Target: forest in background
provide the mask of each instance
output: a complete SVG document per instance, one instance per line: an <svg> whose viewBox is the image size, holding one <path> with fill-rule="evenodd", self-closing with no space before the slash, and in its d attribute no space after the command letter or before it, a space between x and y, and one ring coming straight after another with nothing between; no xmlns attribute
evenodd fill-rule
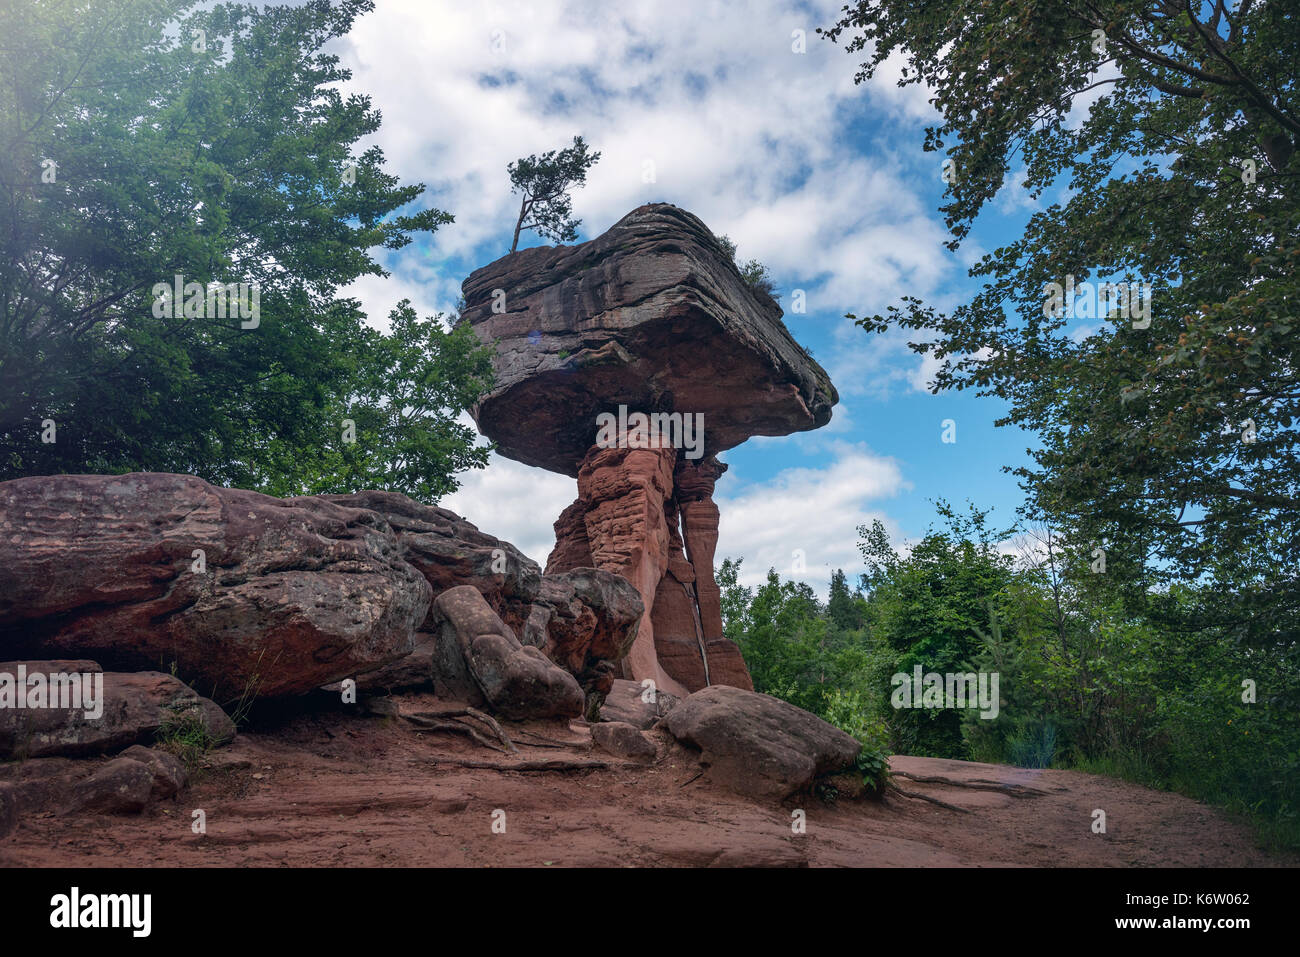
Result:
<svg viewBox="0 0 1300 957"><path fill-rule="evenodd" d="M757 589L738 584L742 560L726 558L718 570L726 635L739 644L757 689L811 711L864 741L863 771L878 778L890 753L1004 763L1027 768L1071 768L1114 776L1210 802L1249 819L1266 848L1300 848L1300 726L1287 696L1300 686L1294 655L1286 648L1251 648L1224 641L1218 629L1204 626L1205 587L1181 585L1136 596L1087 560L1063 552L1058 532L1042 525L1023 531L991 528L988 514L969 504L965 513L939 501L941 522L905 553L892 547L882 524L858 528L865 569L852 581L842 569L833 573L828 600L823 603L809 585L769 573ZM995 718L982 718L976 710L892 707L893 674L911 675L916 664L925 672L998 672L1001 706ZM998 549L1008 540L1022 546L1013 554Z"/></svg>

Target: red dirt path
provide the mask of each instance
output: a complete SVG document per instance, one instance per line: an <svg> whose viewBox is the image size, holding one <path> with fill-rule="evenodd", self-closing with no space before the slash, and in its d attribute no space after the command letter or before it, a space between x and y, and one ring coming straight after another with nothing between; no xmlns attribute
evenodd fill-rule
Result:
<svg viewBox="0 0 1300 957"><path fill-rule="evenodd" d="M1189 799L1079 772L1022 770L1003 766L899 756L891 762L903 790L929 796L953 807L895 794L882 801L841 799L830 805L810 796L775 806L747 800L707 783L692 753L663 740L658 764L640 768L592 749L585 725L513 725L507 729L521 749L517 757L492 752L455 735L415 732L390 718L329 714L298 716L271 730L242 734L234 744L211 754L208 768L182 794L135 817L28 815L0 846L0 866L651 866L764 865L797 866L1296 866L1297 858L1270 856L1257 849L1245 828ZM526 772L456 767L439 760L485 761L599 760L611 766L590 771ZM400 698L406 712L439 706L433 698ZM206 811L207 835L191 833L191 811ZM1092 811L1106 810L1107 834L1092 834ZM792 810L806 811L806 834L792 834ZM505 810L506 833L492 833L492 813ZM543 747L536 735L566 742L564 747Z"/></svg>

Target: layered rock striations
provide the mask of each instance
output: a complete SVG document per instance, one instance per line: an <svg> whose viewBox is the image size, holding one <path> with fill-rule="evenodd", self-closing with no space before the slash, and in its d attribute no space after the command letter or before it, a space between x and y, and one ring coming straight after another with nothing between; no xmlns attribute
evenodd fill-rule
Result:
<svg viewBox="0 0 1300 957"><path fill-rule="evenodd" d="M713 233L694 215L666 203L639 207L598 238L578 246L525 249L478 270L465 281L462 320L470 322L481 340L494 346L495 385L472 410L479 428L508 457L577 478L578 498L555 522L556 544L546 564L548 576L589 566L617 573L634 585L645 609L635 641L621 664L622 678L655 681L657 688L680 696L713 684L753 688L738 648L723 636L719 590L712 572L720 520L713 487L726 468L715 456L755 435L782 435L824 426L838 397L825 371L790 337L775 301L750 289Z"/></svg>
<svg viewBox="0 0 1300 957"><path fill-rule="evenodd" d="M480 531L455 513L387 491L280 499L252 492L219 488L190 475L133 473L119 476L67 475L32 477L0 483L0 661L73 656L124 671L172 670L219 701L300 694L345 677L376 689L448 679L432 672L438 639L457 618L434 599L459 587L473 590L498 626L487 630L504 642L499 654L475 651L479 632L465 631L469 690L496 684L495 672L506 666L506 683L540 681L524 705L506 704L510 713L581 714L584 697L605 695L636 634L643 607L635 589L617 574L588 567L549 576L512 545Z"/></svg>

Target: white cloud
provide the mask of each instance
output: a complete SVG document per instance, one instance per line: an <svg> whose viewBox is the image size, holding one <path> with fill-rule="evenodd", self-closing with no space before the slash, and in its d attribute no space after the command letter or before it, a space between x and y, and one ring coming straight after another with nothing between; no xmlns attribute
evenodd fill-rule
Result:
<svg viewBox="0 0 1300 957"><path fill-rule="evenodd" d="M769 481L746 485L734 466L720 481L715 497L721 514L717 559L743 557L741 584L752 586L764 582L768 568L775 568L780 576L805 581L825 595L833 569L844 568L852 578L863 562L857 548L857 526L881 519L897 542L903 538L895 522L870 503L889 498L911 487L893 459L876 455L864 445L836 442L834 459L824 468L797 467L784 470ZM802 551L805 571L794 571L796 551Z"/></svg>
<svg viewBox="0 0 1300 957"><path fill-rule="evenodd" d="M401 179L429 184L425 200L455 214L455 224L441 228L432 240L431 265L458 256L480 264L501 255L518 206L510 191L505 165L522 155L562 147L578 132L604 155L573 200L588 236L598 234L641 202L670 201L693 211L718 232L730 233L745 257L764 260L780 283L809 288L815 309L875 308L905 292L925 294L951 266L942 225L918 198L914 157L887 157L846 159L845 138L859 131L864 103L877 105L877 118L932 119L926 90L895 87L900 63L890 59L876 81L859 88L852 79L862 58L815 36L814 28L832 24L839 12L839 0L808 4L768 0L743 7L690 0L634 5L591 2L432 4L419 0L388 0L359 20L339 51L354 73L350 88L369 94L385 118L376 140ZM425 283L410 247L389 259L397 277ZM428 300L441 309L455 301L454 290L439 288ZM806 30L806 54L791 52L793 29ZM644 183L645 160L654 161L654 183Z"/></svg>
<svg viewBox="0 0 1300 957"><path fill-rule="evenodd" d="M486 533L511 543L543 567L555 541L553 524L560 514L577 496L576 480L504 458L494 453L486 469L461 474L462 488L438 502L440 506L456 512Z"/></svg>

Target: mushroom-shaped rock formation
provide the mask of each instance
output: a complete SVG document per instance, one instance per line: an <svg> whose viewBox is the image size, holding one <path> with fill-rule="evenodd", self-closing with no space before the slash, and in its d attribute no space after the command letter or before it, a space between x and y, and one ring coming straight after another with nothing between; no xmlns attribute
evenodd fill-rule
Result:
<svg viewBox="0 0 1300 957"><path fill-rule="evenodd" d="M650 679L663 691L683 695L712 684L753 687L737 647L723 636L719 592L712 572L719 516L711 494L725 467L715 456L755 435L785 435L826 425L838 396L825 371L790 337L777 302L751 289L718 239L696 216L667 203L638 207L596 239L576 246L538 247L516 252L474 272L463 284L464 320L494 349L495 386L472 409L478 427L506 457L578 478L579 497L555 522L557 542L547 563L548 574L585 566L605 569L625 576L640 592L646 608L636 640L622 664L623 678Z"/></svg>

